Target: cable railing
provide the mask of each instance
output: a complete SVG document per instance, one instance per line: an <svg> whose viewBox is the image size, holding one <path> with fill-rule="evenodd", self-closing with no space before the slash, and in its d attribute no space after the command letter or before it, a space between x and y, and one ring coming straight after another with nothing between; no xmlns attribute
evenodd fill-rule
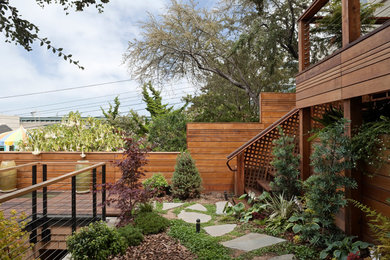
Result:
<svg viewBox="0 0 390 260"><path fill-rule="evenodd" d="M56 166L70 163L58 162L34 162L7 168L0 169L0 173L23 168L31 167L31 177L25 179L31 180L32 185L0 196L0 254L7 256L11 259L61 259L66 253L66 238L79 228L87 225L92 222L100 220L106 221L106 190L105 186L106 180L106 162L101 162L48 179L48 169L52 168L50 176L57 171ZM92 164L88 162L76 162L70 164ZM41 173L38 179L38 166ZM90 172L90 176L81 176Z"/></svg>

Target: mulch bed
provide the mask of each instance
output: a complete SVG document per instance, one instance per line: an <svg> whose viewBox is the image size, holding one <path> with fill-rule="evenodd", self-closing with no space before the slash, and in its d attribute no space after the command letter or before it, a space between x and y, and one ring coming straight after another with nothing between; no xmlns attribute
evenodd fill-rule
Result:
<svg viewBox="0 0 390 260"><path fill-rule="evenodd" d="M146 236L145 235L143 243L138 246L133 246L128 248L126 252L123 256L118 256L110 258L112 260L138 259L167 260L195 259L196 256L174 239L170 237L164 233Z"/></svg>

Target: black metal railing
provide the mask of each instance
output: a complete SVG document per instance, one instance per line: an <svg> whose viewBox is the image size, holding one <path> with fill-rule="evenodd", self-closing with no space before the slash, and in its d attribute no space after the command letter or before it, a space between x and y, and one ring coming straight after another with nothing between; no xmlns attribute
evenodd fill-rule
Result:
<svg viewBox="0 0 390 260"><path fill-rule="evenodd" d="M7 230L15 227L15 220L25 233L24 239L17 238L6 241L0 243L0 254L7 254L13 258L19 257L25 259L61 259L66 253L66 237L74 232L80 227L87 225L92 222L100 220L106 221L106 192L105 188L106 178L106 162L99 163L74 171L48 179L48 166L56 166L63 164L73 167L71 163L40 162L42 163L31 163L0 170L0 173L14 169L18 169L31 166L31 186L0 196L0 210L3 216L0 233L6 234ZM92 171L92 176L88 187L92 187L92 191L85 194L76 193L77 176L88 171ZM37 178L38 166L40 166L42 173L41 178ZM20 177L21 181L30 179L28 175L26 178ZM98 203L98 196L100 196L101 203ZM97 181L101 174L101 181ZM51 174L56 171L52 169Z"/></svg>

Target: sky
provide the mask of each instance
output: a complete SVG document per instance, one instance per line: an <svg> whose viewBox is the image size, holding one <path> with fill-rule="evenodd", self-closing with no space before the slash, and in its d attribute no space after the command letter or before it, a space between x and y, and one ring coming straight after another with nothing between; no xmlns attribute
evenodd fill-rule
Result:
<svg viewBox="0 0 390 260"><path fill-rule="evenodd" d="M146 19L148 13L156 15L165 13L167 1L163 0L111 0L105 7L103 13L99 14L96 8L92 7L88 8L83 12L70 12L67 16L60 5L49 5L42 9L32 0L13 1L23 18L39 26L41 37L47 37L55 47L64 49L64 53L72 54L74 59L79 61L85 70L80 69L37 44L33 45L33 51L27 52L20 46L3 42L6 38L0 34L0 114L9 115L44 117L49 116L62 116L73 110L79 110L83 116L101 116L100 107L107 108L109 102L113 103L113 99L118 95L121 102L120 111L125 114L132 108L142 114L147 115L141 96L141 83L132 78L123 62L122 57L126 50L129 40L141 38L140 22ZM171 82L162 88L163 103L180 106L181 97L195 92L196 88L183 79L181 82ZM29 95L29 94L47 91L51 93ZM76 88L72 90L57 91L68 88ZM205 1L201 5L213 2Z"/></svg>

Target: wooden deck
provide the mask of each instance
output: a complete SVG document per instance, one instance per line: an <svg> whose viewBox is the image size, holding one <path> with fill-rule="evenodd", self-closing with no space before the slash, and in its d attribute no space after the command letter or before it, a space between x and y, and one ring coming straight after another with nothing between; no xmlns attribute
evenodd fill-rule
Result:
<svg viewBox="0 0 390 260"><path fill-rule="evenodd" d="M47 205L48 203L48 215L65 216L71 216L71 191L49 191L48 194ZM9 201L5 202L0 205L0 209L4 214L6 218L11 215L10 210L15 210L19 215L22 211L28 216L32 214L32 197L31 193L21 197L13 199ZM92 192L81 194L76 194L76 209L77 215L92 215ZM37 211L38 215L42 215L42 192L37 192ZM109 205L106 210L106 216L118 216L119 210ZM101 213L101 193L97 193L97 214L100 215Z"/></svg>

